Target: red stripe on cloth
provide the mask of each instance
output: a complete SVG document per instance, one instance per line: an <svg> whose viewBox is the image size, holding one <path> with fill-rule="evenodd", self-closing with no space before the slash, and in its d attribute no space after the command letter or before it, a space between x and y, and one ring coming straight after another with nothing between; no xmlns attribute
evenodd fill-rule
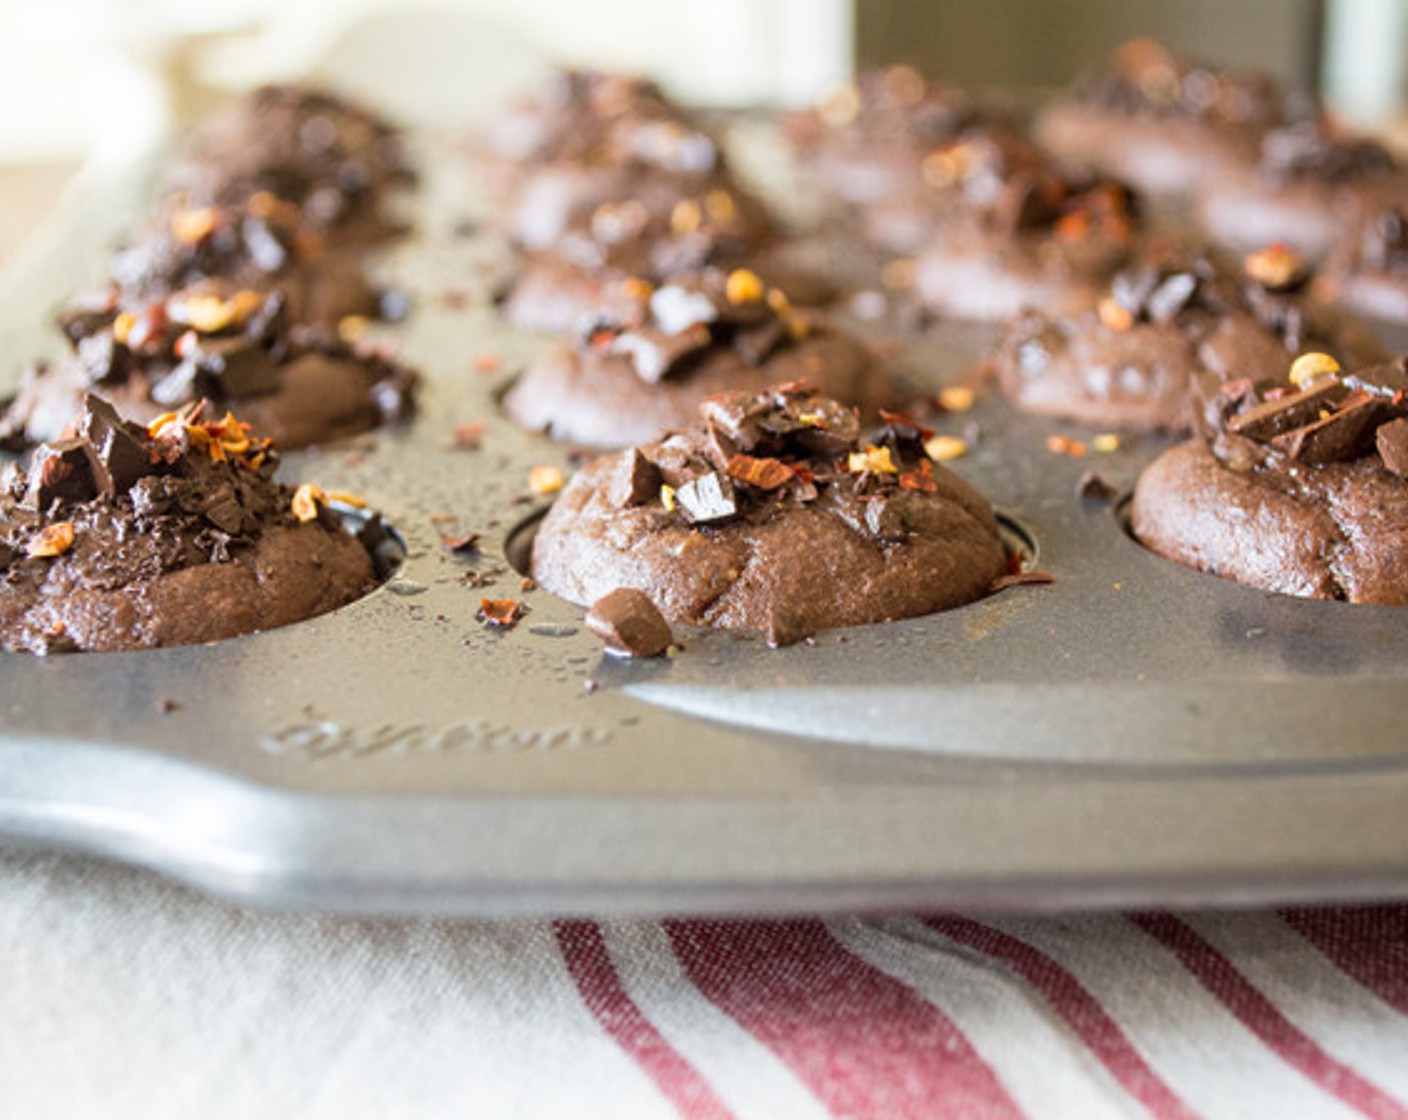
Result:
<svg viewBox="0 0 1408 1120"><path fill-rule="evenodd" d="M1187 924L1168 914L1133 914L1129 918L1145 932L1171 950L1192 975L1275 1054L1321 1088L1363 1114L1375 1118L1408 1118L1408 1108L1345 1064L1334 1058L1295 1026L1267 998L1239 972L1231 961Z"/></svg>
<svg viewBox="0 0 1408 1120"><path fill-rule="evenodd" d="M1034 988L1121 1085L1155 1117L1185 1120L1198 1116L1148 1064L1117 1023L1076 977L1045 953L1016 938L966 918L943 916L924 919L925 923L940 934L1003 963Z"/></svg>
<svg viewBox="0 0 1408 1120"><path fill-rule="evenodd" d="M1403 1014L1408 1015L1408 905L1383 905L1312 909L1290 909L1280 912L1283 919L1314 945L1343 972Z"/></svg>
<svg viewBox="0 0 1408 1120"><path fill-rule="evenodd" d="M622 985L599 926L591 921L565 920L553 924L568 969L586 1006L604 1029L630 1057L634 1059L668 1099L687 1117L725 1120L734 1116L703 1078L650 1023Z"/></svg>
<svg viewBox="0 0 1408 1120"><path fill-rule="evenodd" d="M849 1117L993 1120L1023 1115L989 1067L951 1020L918 994L848 951L816 920L791 921L678 921L664 923L682 967L702 994L776 1054L831 1111Z"/></svg>

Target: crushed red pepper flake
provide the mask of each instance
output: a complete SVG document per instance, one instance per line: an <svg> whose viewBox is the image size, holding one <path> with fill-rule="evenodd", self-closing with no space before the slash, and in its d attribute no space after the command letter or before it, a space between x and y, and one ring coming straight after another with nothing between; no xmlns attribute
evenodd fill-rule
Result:
<svg viewBox="0 0 1408 1120"><path fill-rule="evenodd" d="M934 429L922 425L918 420L908 413L879 409L879 416L884 423L892 426L913 428L919 435L920 441L932 438L934 434Z"/></svg>
<svg viewBox="0 0 1408 1120"><path fill-rule="evenodd" d="M163 413L147 425L148 436L152 443L150 455L153 462L174 463L188 447L206 453L214 462L230 459L249 469L258 469L273 441L269 439L254 439L247 434L251 425L238 421L230 411L220 421L204 421L202 417L207 402L202 399L174 412Z"/></svg>
<svg viewBox="0 0 1408 1120"><path fill-rule="evenodd" d="M454 428L452 435L452 447L459 450L478 450L488 426L487 420L483 418L477 418L458 425Z"/></svg>
<svg viewBox="0 0 1408 1120"><path fill-rule="evenodd" d="M497 353L487 352L476 355L473 364L476 372L486 374L495 372L500 368L501 358Z"/></svg>
<svg viewBox="0 0 1408 1120"><path fill-rule="evenodd" d="M532 577L525 576L520 583L520 592L527 593L537 590L539 585Z"/></svg>
<svg viewBox="0 0 1408 1120"><path fill-rule="evenodd" d="M62 555L71 548L75 540L75 527L71 522L64 521L54 523L40 530L29 542L26 549L27 556L31 558L52 558Z"/></svg>
<svg viewBox="0 0 1408 1120"><path fill-rule="evenodd" d="M797 472L792 467L774 458L759 458L740 453L732 456L727 466L727 472L730 477L765 491L770 491L778 488L793 478Z"/></svg>
<svg viewBox="0 0 1408 1120"><path fill-rule="evenodd" d="M320 488L311 483L304 483L297 488L291 500L290 507L293 514L300 522L310 522L317 519L320 506L326 503L326 496Z"/></svg>
<svg viewBox="0 0 1408 1120"><path fill-rule="evenodd" d="M1051 435L1046 442L1047 449L1052 453L1077 458L1085 457L1088 452L1088 447L1083 441L1062 435Z"/></svg>
<svg viewBox="0 0 1408 1120"><path fill-rule="evenodd" d="M471 532L465 534L441 536L441 543L444 548L453 553L468 553L477 551L480 533Z"/></svg>
<svg viewBox="0 0 1408 1120"><path fill-rule="evenodd" d="M479 613L481 619L492 626L508 629L513 628L523 616L526 609L521 602L511 599L499 599L481 598Z"/></svg>
<svg viewBox="0 0 1408 1120"><path fill-rule="evenodd" d="M900 473L898 479L899 486L903 489L932 493L937 491L938 487L934 477L931 462L927 460L921 460L917 469Z"/></svg>

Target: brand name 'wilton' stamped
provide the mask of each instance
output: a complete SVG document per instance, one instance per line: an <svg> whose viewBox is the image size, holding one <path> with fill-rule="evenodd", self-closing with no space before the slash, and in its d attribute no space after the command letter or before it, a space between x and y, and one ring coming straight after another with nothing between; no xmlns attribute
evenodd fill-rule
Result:
<svg viewBox="0 0 1408 1120"><path fill-rule="evenodd" d="M579 748L602 745L611 737L607 729L577 726L540 729L525 729L476 719L443 727L385 724L369 728L347 727L331 721L318 721L289 726L264 736L260 747L270 754L302 761L346 761L381 755L402 756L461 753L490 754Z"/></svg>

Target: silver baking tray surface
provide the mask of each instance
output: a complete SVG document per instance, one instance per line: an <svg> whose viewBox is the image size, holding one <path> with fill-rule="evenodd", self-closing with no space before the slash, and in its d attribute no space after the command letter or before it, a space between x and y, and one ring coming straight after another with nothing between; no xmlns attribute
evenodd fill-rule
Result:
<svg viewBox="0 0 1408 1120"><path fill-rule="evenodd" d="M518 431L496 413L496 396L544 342L503 328L488 303L501 264L492 237L466 229L484 215L453 142L426 136L426 184L413 204L418 234L381 261L382 275L414 294L413 316L388 333L429 378L418 420L404 429L285 459L285 476L361 493L404 538L407 559L387 585L340 612L301 625L202 647L127 654L38 657L0 653L0 832L15 842L79 850L138 864L247 905L371 914L776 913L891 907L1054 909L1100 905L1245 904L1408 895L1408 612L1284 599L1181 570L1145 552L1122 531L1118 504L1079 499L1076 480L1091 468L1124 491L1159 445L1150 439L1081 459L1050 453L1046 437L1092 433L1015 415L991 397L943 427L974 442L956 467L993 498L1029 563L1055 575L1049 586L1018 586L950 614L821 635L812 643L774 651L757 638L689 631L673 657L634 663L606 659L575 608L542 591L523 592L516 567L541 504L527 495L533 465L570 465L569 449ZM140 197L140 178L88 183L0 288L0 346L8 382L23 358L54 346L47 313L85 279L130 217L113 199ZM972 332L941 328L902 335L901 365L929 386L959 375L974 361ZM523 599L529 612L514 630L499 633L477 618L480 596ZM490 421L479 451L452 450L455 426L482 417ZM440 536L480 532L479 556L450 555Z"/></svg>

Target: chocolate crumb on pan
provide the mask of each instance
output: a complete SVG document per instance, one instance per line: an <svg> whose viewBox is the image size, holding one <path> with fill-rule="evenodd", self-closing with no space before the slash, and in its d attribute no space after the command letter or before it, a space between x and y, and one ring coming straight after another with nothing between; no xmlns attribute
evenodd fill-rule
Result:
<svg viewBox="0 0 1408 1120"><path fill-rule="evenodd" d="M648 658L663 654L674 641L668 622L644 592L631 588L618 588L594 602L585 617L586 627L603 640L608 651L619 656Z"/></svg>

